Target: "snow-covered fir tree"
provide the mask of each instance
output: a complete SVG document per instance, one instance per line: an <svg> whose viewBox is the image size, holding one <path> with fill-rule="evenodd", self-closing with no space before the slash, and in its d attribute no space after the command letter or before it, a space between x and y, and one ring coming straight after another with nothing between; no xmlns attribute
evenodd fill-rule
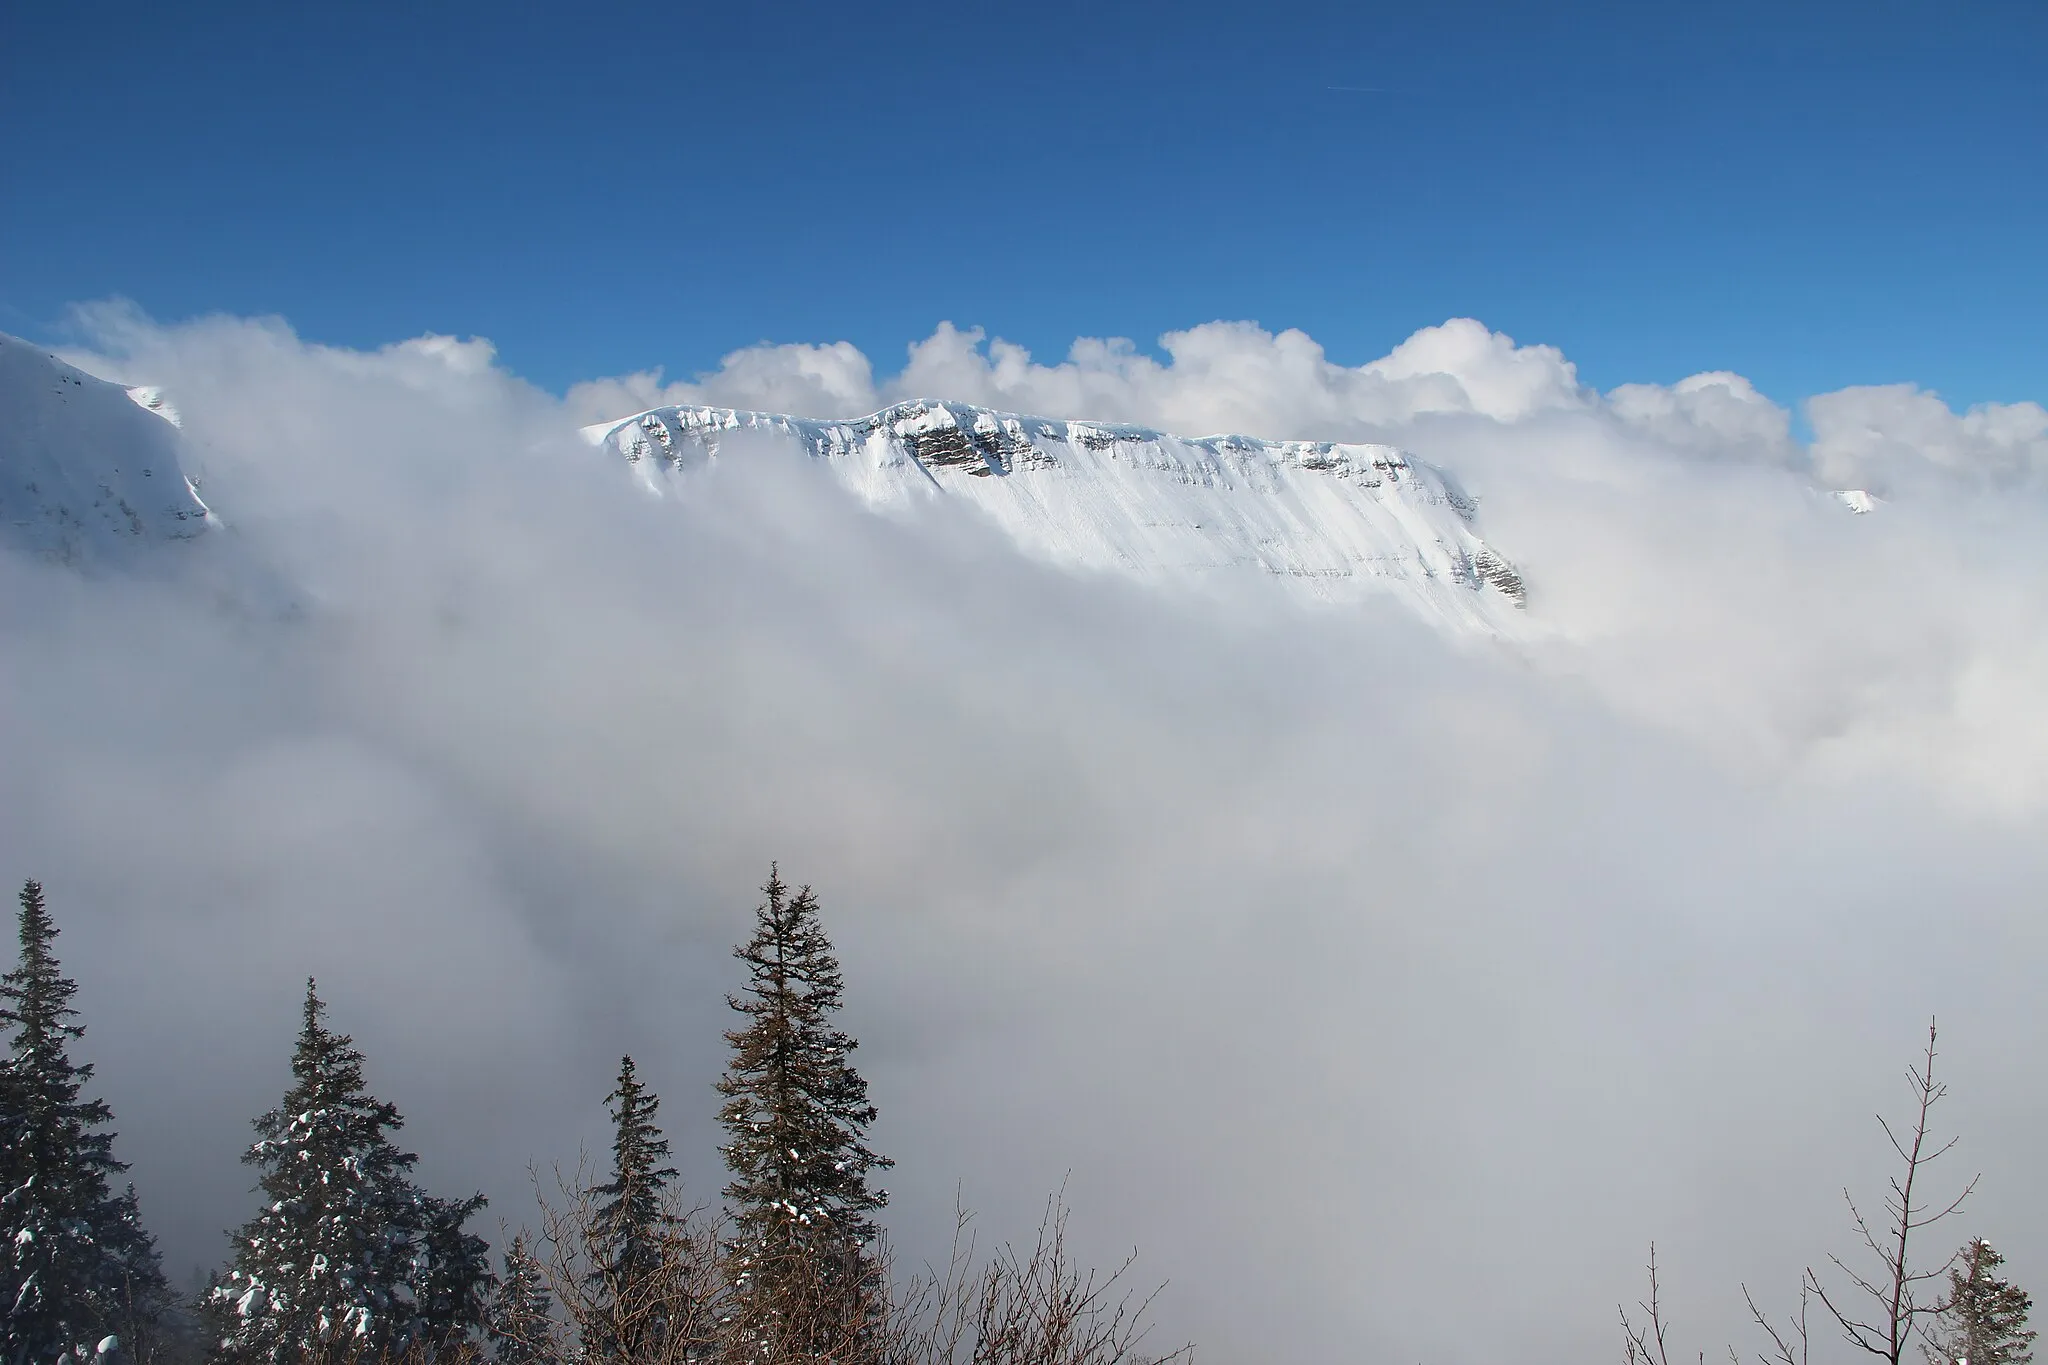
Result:
<svg viewBox="0 0 2048 1365"><path fill-rule="evenodd" d="M113 1156L110 1108L101 1100L82 1098L94 1067L71 1060L68 1045L85 1033L70 1003L77 985L63 976L52 946L58 933L39 883L30 880L19 894L19 962L0 982L0 1021L8 1031L8 1052L0 1068L0 1358L7 1365L43 1365L68 1352L76 1359L117 1349L112 1337L134 1354L143 1349L171 1298L151 1239L141 1226L132 1185L115 1193L110 1179L127 1168Z"/></svg>
<svg viewBox="0 0 2048 1365"><path fill-rule="evenodd" d="M2033 1359L2031 1344L2037 1334L2026 1327L2032 1303L2028 1294L1997 1274L2005 1258L1983 1239L1974 1239L1963 1248L1950 1270L1950 1293L1925 1350L1932 1365L2028 1365Z"/></svg>
<svg viewBox="0 0 2048 1365"><path fill-rule="evenodd" d="M417 1157L398 1148L388 1136L404 1125L398 1109L366 1092L362 1052L324 1024L325 1008L309 978L290 1086L279 1106L254 1121L259 1136L243 1159L260 1168L265 1207L235 1234L233 1264L206 1299L222 1358L279 1365L321 1348L372 1356L445 1346L479 1329L491 1280L484 1241L463 1231L463 1224L484 1202L481 1196L451 1202L430 1197L408 1178Z"/></svg>
<svg viewBox="0 0 2048 1365"><path fill-rule="evenodd" d="M595 1201L589 1248L594 1263L588 1273L592 1300L598 1307L587 1332L586 1350L593 1354L631 1360L642 1357L670 1327L662 1310L662 1287L652 1281L664 1273L675 1220L667 1201L667 1189L678 1173L665 1163L671 1147L655 1122L660 1100L639 1081L633 1059L625 1056L614 1089L605 1099L614 1127L612 1177L588 1192Z"/></svg>
<svg viewBox="0 0 2048 1365"><path fill-rule="evenodd" d="M492 1358L500 1365L538 1365L558 1358L557 1326L544 1268L527 1248L524 1233L516 1234L502 1255L502 1270L492 1295L486 1319L486 1335Z"/></svg>
<svg viewBox="0 0 2048 1365"><path fill-rule="evenodd" d="M726 1035L732 1055L717 1088L725 1100L718 1116L729 1137L721 1151L733 1178L724 1190L735 1231L725 1250L740 1344L795 1359L829 1351L842 1358L879 1306L871 1245L878 1231L872 1215L886 1203L887 1193L869 1185L869 1172L893 1164L864 1144L866 1128L877 1117L864 1080L849 1062L857 1041L832 1025L844 994L841 971L820 921L818 900L808 885L791 895L772 866L752 937L734 953L748 967L748 991L728 1002L747 1022Z"/></svg>

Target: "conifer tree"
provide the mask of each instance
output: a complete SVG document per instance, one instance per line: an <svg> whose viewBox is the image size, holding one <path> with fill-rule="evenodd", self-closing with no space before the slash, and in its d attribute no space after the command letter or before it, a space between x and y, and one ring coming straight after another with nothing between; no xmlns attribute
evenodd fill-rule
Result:
<svg viewBox="0 0 2048 1365"><path fill-rule="evenodd" d="M524 1234L516 1234L502 1256L502 1272L493 1293L487 1317L486 1336L496 1365L539 1365L556 1357L553 1300L547 1287L545 1270L527 1248Z"/></svg>
<svg viewBox="0 0 2048 1365"><path fill-rule="evenodd" d="M279 1365L322 1347L372 1355L447 1345L479 1326L489 1277L483 1241L462 1231L462 1225L484 1200L442 1201L427 1195L408 1178L417 1157L396 1147L388 1135L404 1125L398 1109L366 1092L362 1053L324 1024L325 1007L308 979L301 1031L292 1062L293 1083L278 1107L253 1121L259 1136L243 1159L258 1168L266 1206L236 1233L233 1266L207 1297L225 1359Z"/></svg>
<svg viewBox="0 0 2048 1365"><path fill-rule="evenodd" d="M659 1099L639 1081L632 1057L624 1056L615 1089L605 1098L614 1126L612 1179L590 1190L601 1201L595 1209L591 1240L594 1263L588 1275L598 1311L587 1350L629 1359L639 1358L667 1326L648 1308L660 1298L649 1281L664 1270L665 1250L674 1221L665 1194L677 1171L661 1163L669 1156L670 1145L655 1122Z"/></svg>
<svg viewBox="0 0 2048 1365"><path fill-rule="evenodd" d="M479 1192L465 1199L451 1200L420 1194L417 1203L421 1223L414 1239L411 1283L420 1327L414 1341L432 1353L466 1342L485 1322L495 1278L490 1269L487 1241L465 1229L466 1222L488 1202Z"/></svg>
<svg viewBox="0 0 2048 1365"><path fill-rule="evenodd" d="M0 1067L0 1359L11 1365L53 1361L63 1353L93 1352L110 1336L136 1351L171 1300L152 1240L140 1224L133 1187L111 1193L109 1179L127 1168L113 1156L110 1108L102 1101L81 1098L94 1067L71 1061L68 1044L85 1033L70 1003L77 985L62 975L52 948L57 932L38 882L30 879L19 894L19 965L0 979L0 1021L9 1029L9 1052Z"/></svg>
<svg viewBox="0 0 2048 1365"><path fill-rule="evenodd" d="M878 1285L870 1246L878 1231L871 1215L886 1204L887 1192L869 1187L868 1172L893 1164L864 1144L866 1128L876 1117L864 1080L849 1063L857 1041L832 1026L844 993L841 971L820 921L817 897L807 885L791 896L772 865L752 938L734 951L749 971L748 992L727 1001L748 1022L725 1035L732 1050L727 1071L716 1087L725 1100L718 1116L730 1139L721 1150L733 1178L725 1190L735 1232L725 1252L741 1343L799 1358L821 1351L842 1351L875 1311Z"/></svg>
<svg viewBox="0 0 2048 1365"><path fill-rule="evenodd" d="M2026 1327L2032 1301L2029 1295L1997 1274L2004 1258L1988 1242L1975 1238L1962 1249L1950 1271L1950 1293L1925 1352L1933 1365L2029 1365L2033 1358L2031 1344L2037 1334Z"/></svg>

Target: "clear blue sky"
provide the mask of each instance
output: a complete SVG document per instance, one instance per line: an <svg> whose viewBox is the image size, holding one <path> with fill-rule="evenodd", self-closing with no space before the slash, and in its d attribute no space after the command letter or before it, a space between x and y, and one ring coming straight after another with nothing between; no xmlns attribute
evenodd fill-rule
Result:
<svg viewBox="0 0 2048 1365"><path fill-rule="evenodd" d="M1055 360L1077 333L1138 338L1220 317L1305 328L1346 364L1373 358L1415 328L1459 314L1565 350L1596 385L1732 367L1783 401L1853 382L1920 381L1958 402L2048 397L2048 7L2042 0L1326 4L913 3L74 5L17 0L0 24L0 329L53 339L67 303L124 295L162 319L211 311L282 314L310 339L368 346L429 330L490 336L511 368L546 386L660 364L678 377L752 341L854 341L886 371L941 318L983 327Z"/></svg>

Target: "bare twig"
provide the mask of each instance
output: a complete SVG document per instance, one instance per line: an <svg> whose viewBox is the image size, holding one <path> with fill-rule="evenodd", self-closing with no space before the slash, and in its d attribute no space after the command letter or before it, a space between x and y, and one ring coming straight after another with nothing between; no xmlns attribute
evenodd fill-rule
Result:
<svg viewBox="0 0 2048 1365"><path fill-rule="evenodd" d="M1808 1365L1810 1353L1810 1338L1808 1316L1812 1293L1802 1280L1798 1312L1782 1330L1770 1322L1758 1306L1745 1284L1741 1289L1753 1321L1771 1338L1773 1349L1769 1354L1759 1353L1758 1360L1764 1365Z"/></svg>
<svg viewBox="0 0 2048 1365"><path fill-rule="evenodd" d="M1656 1248L1653 1242L1650 1247L1647 1269L1649 1292L1647 1301L1639 1301L1637 1306L1646 1320L1639 1326L1626 1309L1618 1306L1618 1312L1625 1339L1625 1358L1629 1365L1669 1365L1667 1349L1667 1327L1662 1316Z"/></svg>
<svg viewBox="0 0 2048 1365"><path fill-rule="evenodd" d="M1881 1115L1877 1119L1903 1168L1889 1180L1882 1206L1884 1223L1874 1227L1849 1191L1843 1193L1864 1249L1875 1266L1859 1271L1837 1255L1828 1257L1847 1287L1830 1290L1811 1266L1805 1272L1802 1285L1801 1348L1806 1299L1815 1298L1849 1344L1892 1365L1899 1365L1922 1320L1939 1313L1945 1307L1938 1295L1933 1302L1922 1301L1921 1287L1946 1275L1954 1257L1931 1269L1916 1268L1911 1260L1912 1236L1959 1211L1978 1183L1974 1176L1954 1198L1938 1205L1924 1200L1921 1179L1931 1165L1954 1148L1956 1138L1930 1145L1930 1114L1948 1090L1935 1076L1937 1029L1931 1019L1924 1057L1907 1071L1916 1101L1912 1127L1903 1134Z"/></svg>

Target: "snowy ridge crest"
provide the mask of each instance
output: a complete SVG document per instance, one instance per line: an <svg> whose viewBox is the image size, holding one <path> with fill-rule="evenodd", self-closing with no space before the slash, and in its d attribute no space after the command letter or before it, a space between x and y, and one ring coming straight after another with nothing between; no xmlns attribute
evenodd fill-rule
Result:
<svg viewBox="0 0 2048 1365"><path fill-rule="evenodd" d="M1320 599L1345 600L1360 592L1394 591L1443 624L1494 634L1507 629L1527 599L1520 573L1476 534L1477 505L1451 474L1386 445L1269 441L1235 435L1182 437L1130 425L1052 419L919 399L852 419L811 419L706 406L667 406L583 429L587 439L624 457L650 487L718 456L722 441L738 432L792 439L873 504L932 494L963 498L993 518L1027 551L1061 564L1129 572L1158 581L1209 572L1261 572L1292 580Z"/></svg>

